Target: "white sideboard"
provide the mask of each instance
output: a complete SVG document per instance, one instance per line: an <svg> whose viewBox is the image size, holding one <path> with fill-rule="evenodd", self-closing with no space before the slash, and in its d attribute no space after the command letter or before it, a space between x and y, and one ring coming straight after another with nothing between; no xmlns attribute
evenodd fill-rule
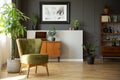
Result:
<svg viewBox="0 0 120 80"><path fill-rule="evenodd" d="M56 40L60 40L62 42L61 47L61 62L62 60L65 61L83 61L83 47L82 49L83 41L83 30L57 30L56 33L57 31L56 36ZM48 30L28 30L27 33L27 38L35 38L35 33L38 32L48 32Z"/></svg>

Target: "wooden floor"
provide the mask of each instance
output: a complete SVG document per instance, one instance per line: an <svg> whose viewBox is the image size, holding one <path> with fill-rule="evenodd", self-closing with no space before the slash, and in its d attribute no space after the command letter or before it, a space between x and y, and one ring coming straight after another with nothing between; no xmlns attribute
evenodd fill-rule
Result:
<svg viewBox="0 0 120 80"><path fill-rule="evenodd" d="M19 75L18 73L15 74L11 73L7 73L6 69L2 70L0 73L0 79L3 80L120 80L120 59L119 61L117 60L109 60L111 61L107 60L103 62L105 63L102 63L98 60L96 60L94 65L88 65L86 62L86 61L82 63L83 62L49 62L48 67L49 65L49 71L50 75L48 77L47 75L45 67L43 67L39 66L38 69L38 73L36 74L34 73L35 69L36 68L32 68L30 72L30 75L28 79L26 77L26 70L24 70L23 74Z"/></svg>

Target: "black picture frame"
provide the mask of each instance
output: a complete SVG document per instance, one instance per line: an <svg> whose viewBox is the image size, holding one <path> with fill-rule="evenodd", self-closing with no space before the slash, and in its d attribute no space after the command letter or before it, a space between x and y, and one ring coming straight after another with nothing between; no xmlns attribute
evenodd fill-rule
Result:
<svg viewBox="0 0 120 80"><path fill-rule="evenodd" d="M45 24L69 24L70 22L70 2L40 2L40 23Z"/></svg>

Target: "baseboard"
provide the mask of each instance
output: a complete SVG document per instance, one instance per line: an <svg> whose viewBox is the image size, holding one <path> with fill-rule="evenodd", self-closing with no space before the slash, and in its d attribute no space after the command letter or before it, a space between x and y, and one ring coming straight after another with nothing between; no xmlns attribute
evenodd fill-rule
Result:
<svg viewBox="0 0 120 80"><path fill-rule="evenodd" d="M83 62L83 59L60 59L60 61L78 61ZM58 61L58 59L49 59L49 61Z"/></svg>

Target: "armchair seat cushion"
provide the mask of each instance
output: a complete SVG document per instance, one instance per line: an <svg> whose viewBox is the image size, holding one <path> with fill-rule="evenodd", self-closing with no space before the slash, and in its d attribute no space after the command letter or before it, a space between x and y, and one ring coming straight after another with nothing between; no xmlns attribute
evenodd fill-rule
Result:
<svg viewBox="0 0 120 80"><path fill-rule="evenodd" d="M32 64L32 65L36 64L34 65L39 64L43 64L48 63L48 54L24 54L26 55L22 55L20 59L21 59L21 63L28 64Z"/></svg>

